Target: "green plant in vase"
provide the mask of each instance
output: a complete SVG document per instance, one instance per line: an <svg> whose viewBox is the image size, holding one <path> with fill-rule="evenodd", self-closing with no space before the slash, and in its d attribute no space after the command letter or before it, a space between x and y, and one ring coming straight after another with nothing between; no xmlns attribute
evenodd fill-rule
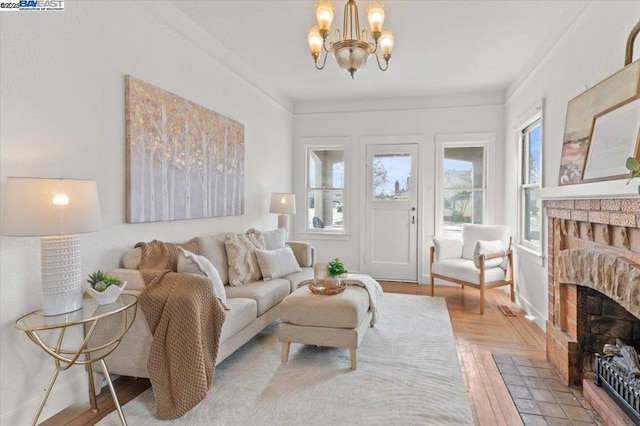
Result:
<svg viewBox="0 0 640 426"><path fill-rule="evenodd" d="M346 269L343 263L340 259L336 257L329 262L327 266L327 273L332 279L334 285L339 286L340 282L340 276L346 272Z"/></svg>
<svg viewBox="0 0 640 426"><path fill-rule="evenodd" d="M628 157L626 163L626 167L630 172L630 178L628 182L628 183L635 177L640 177L640 163L633 157ZM638 187L638 191L640 194L640 184Z"/></svg>
<svg viewBox="0 0 640 426"><path fill-rule="evenodd" d="M108 275L101 270L99 270L89 275L87 281L94 290L98 292L102 292L112 285L115 285L119 287L124 283L116 277Z"/></svg>

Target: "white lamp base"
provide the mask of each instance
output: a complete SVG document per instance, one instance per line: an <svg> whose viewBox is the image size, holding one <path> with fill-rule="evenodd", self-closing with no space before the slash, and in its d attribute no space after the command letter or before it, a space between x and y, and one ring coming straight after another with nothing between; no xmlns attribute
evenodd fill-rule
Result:
<svg viewBox="0 0 640 426"><path fill-rule="evenodd" d="M278 217L278 228L285 228L285 233L286 239L288 242L289 238L289 215L287 214L279 214Z"/></svg>
<svg viewBox="0 0 640 426"><path fill-rule="evenodd" d="M42 310L44 315L49 316L62 314L74 311L82 308L82 292L81 287L82 275L79 238L77 235L67 235L63 236L41 237L42 290Z"/></svg>

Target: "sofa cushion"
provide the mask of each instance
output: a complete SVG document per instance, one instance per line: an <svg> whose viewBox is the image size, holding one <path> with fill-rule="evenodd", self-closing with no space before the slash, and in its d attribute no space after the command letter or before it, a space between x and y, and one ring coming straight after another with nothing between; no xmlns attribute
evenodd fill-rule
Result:
<svg viewBox="0 0 640 426"><path fill-rule="evenodd" d="M207 258L214 266L218 271L221 277L222 281L225 285L229 283L228 267L228 263L225 245L224 243L227 236L234 235L231 233L221 233L216 235L200 237L196 237L192 239L198 246L199 254Z"/></svg>
<svg viewBox="0 0 640 426"><path fill-rule="evenodd" d="M236 286L259 280L262 278L261 272L255 252L256 249L264 249L264 239L259 235L255 234L243 235L229 235L225 240L229 271L229 282L231 286Z"/></svg>
<svg viewBox="0 0 640 426"><path fill-rule="evenodd" d="M301 267L312 267L314 264L314 250L312 246L306 242L295 241L290 241L285 244L290 247L294 253L295 256L298 263Z"/></svg>
<svg viewBox="0 0 640 426"><path fill-rule="evenodd" d="M225 312L226 316L222 329L220 339L220 344L229 338L233 336L253 322L257 317L257 304L255 300L246 298L235 298L231 299L226 299L230 309Z"/></svg>
<svg viewBox="0 0 640 426"><path fill-rule="evenodd" d="M255 234L261 236L264 240L266 250L273 250L285 247L286 237L286 232L285 228L280 228L273 230L266 231L262 231L252 228L247 231L247 235L251 234Z"/></svg>
<svg viewBox="0 0 640 426"><path fill-rule="evenodd" d="M480 256L483 255L494 254L503 251L503 243L499 240L492 241L477 241L474 248L473 261L476 268L480 268ZM487 269L499 266L506 270L507 256L490 259L485 261L485 269Z"/></svg>
<svg viewBox="0 0 640 426"><path fill-rule="evenodd" d="M256 249L255 252L263 278L266 281L277 278L281 278L293 273L301 271L301 269L297 262L292 250L288 246L273 250L264 250Z"/></svg>
<svg viewBox="0 0 640 426"><path fill-rule="evenodd" d="M226 294L224 289L224 285L220 276L217 270L211 262L206 257L194 254L180 247L178 259L177 272L181 272L192 273L205 276L211 281L214 294L226 311L230 309L229 308L226 302Z"/></svg>
<svg viewBox="0 0 640 426"><path fill-rule="evenodd" d="M440 237L434 237L433 241L435 249L435 260L437 261L447 259L457 258L461 258L463 250L463 245L461 240L459 236L442 236Z"/></svg>
<svg viewBox="0 0 640 426"><path fill-rule="evenodd" d="M292 293L298 289L300 283L305 280L309 279L313 279L314 275L313 268L309 267L302 267L300 272L296 272L288 275L283 278L287 279L290 283L290 292Z"/></svg>
<svg viewBox="0 0 640 426"><path fill-rule="evenodd" d="M476 268L472 260L464 259L447 259L438 262L434 262L432 266L432 270L434 273L472 283L480 284L480 270ZM485 283L505 280L505 271L498 267L485 270Z"/></svg>
<svg viewBox="0 0 640 426"><path fill-rule="evenodd" d="M228 286L225 288L227 295L227 300L234 298L249 298L257 301L257 315L260 316L279 303L290 293L290 285L289 281L282 279L275 279L268 281L258 281L249 283L239 286Z"/></svg>
<svg viewBox="0 0 640 426"><path fill-rule="evenodd" d="M129 269L139 269L141 261L142 252L142 248L138 247L128 250L123 257L123 264L124 268Z"/></svg>
<svg viewBox="0 0 640 426"><path fill-rule="evenodd" d="M469 260L473 260L473 252L475 247L475 243L480 240L485 241L499 240L503 242L505 249L508 245L510 237L510 229L508 226L498 225L490 225L462 224L462 230L463 252L462 257Z"/></svg>

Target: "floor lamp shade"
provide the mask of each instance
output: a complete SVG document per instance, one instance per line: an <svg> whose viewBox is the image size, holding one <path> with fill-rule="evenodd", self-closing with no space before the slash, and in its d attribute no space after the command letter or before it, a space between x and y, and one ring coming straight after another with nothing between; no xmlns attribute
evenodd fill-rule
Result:
<svg viewBox="0 0 640 426"><path fill-rule="evenodd" d="M295 198L295 194L287 193L272 193L270 205L270 213L275 213L279 214L278 219L278 228L285 228L288 238L289 228L289 219L288 214L296 214Z"/></svg>
<svg viewBox="0 0 640 426"><path fill-rule="evenodd" d="M98 231L102 228L96 181L88 180L32 178L17 178L9 177L7 181L3 206L2 234L8 236L41 236L42 287L42 310L45 315L56 315L70 312L82 308L82 293L81 289L82 273L78 233Z"/></svg>

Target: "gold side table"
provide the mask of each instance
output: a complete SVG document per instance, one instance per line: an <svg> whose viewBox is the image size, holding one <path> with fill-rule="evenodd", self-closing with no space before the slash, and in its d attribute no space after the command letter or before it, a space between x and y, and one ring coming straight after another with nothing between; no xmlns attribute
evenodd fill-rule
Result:
<svg viewBox="0 0 640 426"><path fill-rule="evenodd" d="M135 320L138 300L137 296L129 294L121 294L116 302L106 305L99 305L93 298L84 297L82 309L69 313L52 316L45 316L41 310L35 311L20 318L14 324L15 328L25 332L29 338L46 352L54 358L55 369L33 420L32 424L36 425L42 411L60 371L64 371L74 365L83 365L87 367L89 382L89 397L92 411L97 413L97 405L94 386L92 363L99 362L102 368L122 424L126 426L126 421L115 392L104 358L116 348ZM95 329L108 326L109 338L101 342L96 342L92 338ZM83 327L83 338L65 338L67 331L73 327ZM79 344L76 340L83 340Z"/></svg>

